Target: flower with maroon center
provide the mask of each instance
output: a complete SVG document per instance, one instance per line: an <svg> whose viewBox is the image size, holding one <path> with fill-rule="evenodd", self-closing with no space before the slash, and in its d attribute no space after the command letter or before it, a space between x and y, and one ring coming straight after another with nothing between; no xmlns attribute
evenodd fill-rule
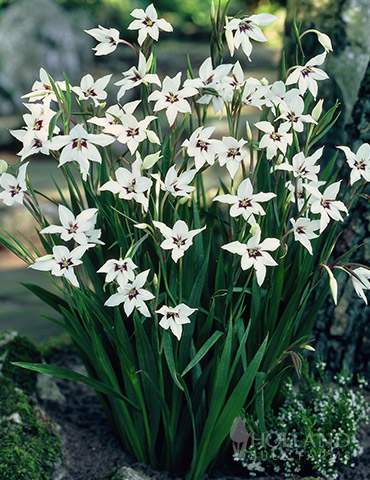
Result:
<svg viewBox="0 0 370 480"><path fill-rule="evenodd" d="M142 160L139 153L136 151L136 160L132 163L131 172L127 169L122 167L118 168L115 173L116 181L110 180L100 187L99 191L110 191L115 194L119 194L119 198L127 200L134 200L142 205L147 212L149 202L144 193L150 189L152 184L152 180L141 175Z"/></svg>
<svg viewBox="0 0 370 480"><path fill-rule="evenodd" d="M183 329L182 325L192 323L188 317L192 314L198 309L194 308L191 308L182 303L174 307L162 306L158 311L157 309L155 313L162 315L162 319L160 320L159 325L166 330L170 328L172 333L175 335L178 340L180 340L182 333Z"/></svg>
<svg viewBox="0 0 370 480"><path fill-rule="evenodd" d="M28 98L31 102L39 100L43 100L43 105L44 107L49 105L51 101L58 101L54 93L49 76L44 68L40 68L39 73L40 77L40 81L35 81L32 87L32 91L22 96L21 98ZM65 81L58 81L54 84L62 90L66 91L66 86Z"/></svg>
<svg viewBox="0 0 370 480"><path fill-rule="evenodd" d="M292 129L298 132L303 132L304 128L304 123L317 123L311 116L307 114L303 114L305 108L303 99L298 95L293 96L293 97L280 102L279 107L282 113L276 120L281 119L291 123Z"/></svg>
<svg viewBox="0 0 370 480"><path fill-rule="evenodd" d="M174 124L178 113L191 113L191 108L189 102L185 99L195 95L199 92L196 88L188 86L180 89L181 79L181 71L175 77L171 78L166 76L163 82L162 91L157 90L151 93L148 98L149 101L156 101L154 108L154 112L166 109L166 115L170 126Z"/></svg>
<svg viewBox="0 0 370 480"><path fill-rule="evenodd" d="M172 26L164 19L158 19L158 15L152 3L145 10L141 9L134 9L130 15L137 19L130 23L128 27L129 30L138 30L138 42L141 47L148 34L153 40L157 41L159 37L159 29L163 30L167 32L172 32L173 30Z"/></svg>
<svg viewBox="0 0 370 480"><path fill-rule="evenodd" d="M255 126L266 134L262 136L259 145L260 148L266 148L266 156L268 160L272 159L273 157L277 155L278 149L285 155L287 148L287 146L292 144L293 138L292 133L286 133L291 129L291 124L288 122L283 122L278 128L278 130L275 130L274 126L269 122L266 121L256 122Z"/></svg>
<svg viewBox="0 0 370 480"><path fill-rule="evenodd" d="M231 195L229 194L216 196L213 200L232 205L230 209L230 216L235 217L242 215L245 220L248 220L252 214L261 215L265 215L265 212L258 202L265 202L277 196L276 194L271 192L267 193L261 192L253 195L253 187L249 177L240 183L237 191L237 195Z"/></svg>
<svg viewBox="0 0 370 480"><path fill-rule="evenodd" d="M138 274L132 283L128 282L123 286L119 285L117 292L108 298L104 305L110 307L117 306L123 303L124 311L128 317L136 307L140 312L140 313L146 317L150 317L150 312L145 302L154 298L154 295L150 292L142 288L146 282L150 270L149 269Z"/></svg>
<svg viewBox="0 0 370 480"><path fill-rule="evenodd" d="M230 252L241 256L241 269L246 270L253 267L256 272L256 276L258 285L261 286L266 276L266 266L274 266L278 265L277 263L268 252L271 251L275 251L280 245L280 240L275 238L267 238L262 242L260 244L260 232L258 232L250 238L246 244L236 241L223 245L222 248Z"/></svg>
<svg viewBox="0 0 370 480"><path fill-rule="evenodd" d="M300 152L294 155L292 159L292 165L286 162L280 164L273 167L277 170L283 170L292 172L295 178L300 178L305 179L312 182L318 182L318 174L320 170L320 166L315 163L321 158L323 151L324 146L312 154L311 156L305 157L303 152Z"/></svg>
<svg viewBox="0 0 370 480"><path fill-rule="evenodd" d="M65 241L73 240L82 245L89 243L91 243L85 234L95 227L96 220L98 212L98 209L92 208L84 210L75 217L72 211L63 205L59 205L58 209L59 217L61 225L50 225L39 232L42 234L60 234L61 239Z"/></svg>
<svg viewBox="0 0 370 480"><path fill-rule="evenodd" d="M325 230L331 219L338 221L343 221L340 211L345 212L348 216L348 211L343 202L336 200L336 198L339 192L341 180L330 185L325 190L323 194L315 187L310 184L303 184L304 188L314 197L310 207L312 213L321 215L320 222L320 234Z"/></svg>
<svg viewBox="0 0 370 480"><path fill-rule="evenodd" d="M83 30L97 40L99 42L97 46L93 48L96 56L106 55L114 51L117 47L120 41L119 36L119 30L112 28L108 29L103 27L99 25L100 27L88 30Z"/></svg>
<svg viewBox="0 0 370 480"><path fill-rule="evenodd" d="M313 254L312 248L310 240L317 238L320 236L313 232L320 229L320 220L311 220L308 218L298 218L297 220L293 219L290 219L291 224L292 223L294 235L294 239L299 242L308 250L311 255Z"/></svg>
<svg viewBox="0 0 370 480"><path fill-rule="evenodd" d="M153 120L157 118L156 116L148 116L143 119L144 120L138 121L133 114L125 114L121 116L122 125L117 124L109 126L105 129L106 132L112 134L116 136L118 141L123 144L126 144L132 154L134 154L138 147L140 143L147 139L148 126Z"/></svg>
<svg viewBox="0 0 370 480"><path fill-rule="evenodd" d="M94 102L94 105L97 107L101 101L107 99L107 93L105 90L112 76L112 74L107 75L102 77L95 81L91 75L87 73L81 80L80 86L72 87L72 91L78 95L79 100L87 100L91 98Z"/></svg>
<svg viewBox="0 0 370 480"><path fill-rule="evenodd" d="M151 84L157 84L160 88L161 83L157 74L150 74L151 61L149 58L148 62L142 52L139 52L139 58L137 67L134 66L121 74L125 77L114 84L121 87L120 88L117 95L118 101L126 92L126 91L135 87L142 84L146 85L150 83Z"/></svg>
<svg viewBox="0 0 370 480"><path fill-rule="evenodd" d="M26 174L26 170L28 166L29 162L25 162L19 169L17 178L10 174L5 172L0 175L0 186L4 189L0 194L0 199L2 199L5 205L10 206L15 202L23 205L24 195L27 191Z"/></svg>
<svg viewBox="0 0 370 480"><path fill-rule="evenodd" d="M83 263L81 259L87 249L94 247L94 244L90 244L77 247L71 251L65 246L53 246L53 253L36 259L35 263L30 265L29 268L41 271L49 271L53 275L59 277L64 276L74 287L79 287L79 283L75 274L74 269L77 266Z"/></svg>
<svg viewBox="0 0 370 480"><path fill-rule="evenodd" d="M59 158L59 167L68 162L76 161L79 165L83 180L86 181L90 166L89 160L100 164L102 160L99 151L95 145L106 146L114 142L114 137L103 134L91 134L86 131L82 125L78 124L73 127L68 135L56 136L49 142L47 142L47 147L51 150L58 150L63 148Z"/></svg>
<svg viewBox="0 0 370 480"><path fill-rule="evenodd" d="M370 182L370 147L369 143L363 143L357 150L356 154L351 151L349 147L345 146L338 146L337 148L341 149L346 155L347 162L351 169L350 180L350 184L352 185L358 181L362 177L366 182Z"/></svg>
<svg viewBox="0 0 370 480"><path fill-rule="evenodd" d="M314 57L307 62L305 66L295 66L285 82L287 86L298 82L298 86L301 96L305 93L307 89L311 92L315 100L318 92L318 86L317 81L321 81L329 78L327 74L323 70L316 67L317 65L321 65L325 61L326 57L326 51L321 54Z"/></svg>
<svg viewBox="0 0 370 480"><path fill-rule="evenodd" d="M183 256L185 252L193 243L193 237L202 231L207 227L205 226L199 229L189 230L185 222L181 220L177 220L172 229L167 226L163 223L158 221L153 221L153 225L160 230L165 239L160 246L163 249L168 250L172 250L171 255L172 259L176 262Z"/></svg>
<svg viewBox="0 0 370 480"><path fill-rule="evenodd" d="M259 27L268 25L275 21L277 17L270 14L264 13L262 14L252 15L246 18L234 18L224 26L226 30L231 32L236 31L231 41L233 48L229 51L233 57L234 52L234 48L238 49L241 45L243 51L249 60L252 50L252 46L251 39L260 42L266 42L267 40Z"/></svg>
<svg viewBox="0 0 370 480"><path fill-rule="evenodd" d="M232 137L223 137L222 141L218 141L218 159L221 166L225 165L229 172L232 178L234 178L239 168L244 157L245 157L247 153L246 149L241 148L248 142L242 139L238 140Z"/></svg>
<svg viewBox="0 0 370 480"><path fill-rule="evenodd" d="M188 185L192 182L197 171L194 169L189 170L184 172L178 176L176 171L176 167L174 164L168 171L165 178L164 183L160 178L159 174L152 174L152 177L159 181L162 190L168 192L175 197L179 196L189 198L191 198L189 193L195 190L195 187Z"/></svg>
<svg viewBox="0 0 370 480"><path fill-rule="evenodd" d="M134 270L138 267L134 263L131 258L126 258L124 259L120 258L119 260L111 259L106 262L96 273L106 273L105 282L112 282L116 279L119 284L122 287L126 285L128 281L133 281L135 277Z"/></svg>
<svg viewBox="0 0 370 480"><path fill-rule="evenodd" d="M198 127L192 134L189 139L185 140L182 144L182 146L187 148L187 152L189 157L193 157L195 165L196 170L200 170L206 162L207 163L212 166L215 162L215 158L218 152L218 141L209 138L213 134L215 127L211 127Z"/></svg>

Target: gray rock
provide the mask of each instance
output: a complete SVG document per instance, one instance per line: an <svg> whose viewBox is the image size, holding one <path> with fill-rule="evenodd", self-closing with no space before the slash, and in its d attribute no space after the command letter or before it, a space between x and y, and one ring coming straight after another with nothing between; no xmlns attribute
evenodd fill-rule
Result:
<svg viewBox="0 0 370 480"><path fill-rule="evenodd" d="M135 470L132 468L127 466L123 466L117 471L112 479L113 480L150 480L150 477L149 477L142 472Z"/></svg>
<svg viewBox="0 0 370 480"><path fill-rule="evenodd" d="M42 65L57 80L63 79L63 71L68 75L72 82L79 81L82 74L89 68L93 55L91 48L91 39L82 30L92 27L93 23L86 11L79 14L75 11L71 14L64 9L53 0L20 0L13 3L3 11L0 20L0 113L5 116L12 113L15 105L21 106L20 96L30 91L34 81L39 79L39 70Z"/></svg>
<svg viewBox="0 0 370 480"><path fill-rule="evenodd" d="M53 376L41 373L38 373L37 378L37 382L36 386L37 394L40 399L44 401L52 401L57 403L61 405L64 405L66 401L65 397L60 390L56 382L56 380Z"/></svg>

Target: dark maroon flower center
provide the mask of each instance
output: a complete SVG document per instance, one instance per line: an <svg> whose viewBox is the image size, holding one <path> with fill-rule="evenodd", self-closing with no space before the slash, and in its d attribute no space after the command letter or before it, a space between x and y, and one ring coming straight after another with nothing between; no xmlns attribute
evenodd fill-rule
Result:
<svg viewBox="0 0 370 480"><path fill-rule="evenodd" d="M60 261L58 262L57 262L60 267L61 270L64 269L68 270L69 268L69 267L73 266L73 262L71 258L62 257Z"/></svg>
<svg viewBox="0 0 370 480"><path fill-rule="evenodd" d="M262 254L259 249L260 248L250 248L252 249L248 249L248 253L249 257L255 258L263 256L262 255Z"/></svg>
<svg viewBox="0 0 370 480"><path fill-rule="evenodd" d="M208 152L209 142L204 141L199 139L196 144L196 148L199 148L201 151L206 150L204 151Z"/></svg>

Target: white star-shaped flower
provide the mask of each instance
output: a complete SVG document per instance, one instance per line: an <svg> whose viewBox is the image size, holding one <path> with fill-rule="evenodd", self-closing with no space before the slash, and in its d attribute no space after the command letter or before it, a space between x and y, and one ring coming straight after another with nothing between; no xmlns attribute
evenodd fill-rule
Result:
<svg viewBox="0 0 370 480"><path fill-rule="evenodd" d="M364 290L370 290L370 269L364 267L360 267L353 270L353 272L358 278L351 274L351 279L355 290L358 296L362 298L367 306L368 302Z"/></svg>
<svg viewBox="0 0 370 480"><path fill-rule="evenodd" d="M101 103L100 101L107 99L107 93L105 90L113 74L105 75L94 82L92 75L88 74L81 78L80 86L73 87L70 89L78 95L79 100L85 100L92 99L96 107Z"/></svg>
<svg viewBox="0 0 370 480"><path fill-rule="evenodd" d="M242 139L237 141L234 137L223 137L222 141L218 141L218 159L221 166L227 165L226 166L232 178L234 178L239 168L244 157L245 157L247 153L246 149L241 148L248 142Z"/></svg>
<svg viewBox="0 0 370 480"><path fill-rule="evenodd" d="M317 81L321 81L329 78L327 74L323 70L316 67L318 65L322 65L326 58L326 52L323 53L314 57L305 64L305 66L298 66L294 67L294 71L289 75L286 81L286 85L296 84L298 81L298 87L302 96L306 92L307 88L311 93L315 100L316 99L318 90L318 86Z"/></svg>
<svg viewBox="0 0 370 480"><path fill-rule="evenodd" d="M253 267L256 272L257 282L260 287L262 285L266 275L266 266L274 266L278 265L277 263L268 252L271 251L275 251L280 245L280 240L273 238L267 238L262 242L260 244L260 232L258 232L250 238L246 244L236 241L230 243L222 246L223 249L235 254L241 255L241 269L246 270Z"/></svg>
<svg viewBox="0 0 370 480"><path fill-rule="evenodd" d="M163 222L153 221L154 226L159 229L162 234L166 239L161 243L160 248L167 250L172 250L171 255L172 259L176 262L183 256L185 252L193 243L193 237L198 234L206 228L206 226L199 229L189 230L185 222L181 220L177 220L172 229L165 225Z"/></svg>
<svg viewBox="0 0 370 480"><path fill-rule="evenodd" d="M48 104L52 101L57 102L57 98L54 92L51 82L47 73L44 68L40 68L39 74L40 76L40 80L35 81L32 87L32 91L29 93L22 96L21 98L28 98L31 102L39 100L43 100L44 104ZM65 81L57 81L55 85L65 92L66 86Z"/></svg>
<svg viewBox="0 0 370 480"><path fill-rule="evenodd" d="M155 312L163 316L159 323L160 326L166 330L169 328L179 341L180 340L182 333L183 328L182 325L192 323L188 317L192 314L198 309L194 308L191 308L182 303L174 307L163 306Z"/></svg>
<svg viewBox="0 0 370 480"><path fill-rule="evenodd" d="M266 148L266 156L268 160L272 159L273 157L277 155L278 149L285 155L287 148L287 146L292 144L293 138L292 133L288 133L291 127L289 123L285 122L280 125L276 131L275 127L269 122L266 121L256 122L255 126L266 134L261 138L259 145L260 148Z"/></svg>
<svg viewBox="0 0 370 480"><path fill-rule="evenodd" d="M194 158L194 161L196 170L200 170L206 162L207 163L212 166L215 162L215 158L218 152L218 141L209 138L214 133L215 127L198 127L192 134L189 139L183 142L182 146L187 147L188 156Z"/></svg>
<svg viewBox="0 0 370 480"><path fill-rule="evenodd" d="M234 48L238 49L241 45L243 51L249 60L252 50L252 46L251 39L260 42L266 42L267 40L259 27L268 25L275 21L277 17L273 15L264 13L242 18L233 18L225 27L225 29L231 32L235 31L233 38L231 41L233 47L230 52L233 57Z"/></svg>
<svg viewBox="0 0 370 480"><path fill-rule="evenodd" d="M92 244L75 247L71 252L66 246L53 246L53 255L48 255L38 258L35 263L28 267L40 271L50 271L52 275L59 277L64 276L70 283L76 287L79 287L79 283L75 274L74 269L77 266L83 263L81 259L87 249L96 246Z"/></svg>
<svg viewBox="0 0 370 480"><path fill-rule="evenodd" d="M52 139L47 145L50 150L58 150L63 148L59 158L59 166L60 166L68 162L76 161L79 165L83 180L86 181L90 166L90 161L101 163L102 159L99 151L95 145L106 146L114 142L115 138L104 134L90 134L84 129L82 125L78 124L73 127L68 135L57 136Z"/></svg>
<svg viewBox="0 0 370 480"><path fill-rule="evenodd" d="M115 135L117 141L123 144L126 144L133 155L139 146L139 144L148 138L148 125L158 117L154 116L148 116L143 119L144 120L138 121L133 114L125 114L121 116L122 125L118 124L107 126L105 130L107 133ZM160 144L159 139L155 136L155 143ZM153 139L150 135L149 140Z"/></svg>
<svg viewBox="0 0 370 480"><path fill-rule="evenodd" d="M363 143L357 150L356 154L351 151L349 147L345 146L338 146L337 148L341 149L345 153L347 160L347 162L351 169L350 180L350 184L352 185L358 181L362 177L366 182L370 182L370 145L367 143Z"/></svg>
<svg viewBox="0 0 370 480"><path fill-rule="evenodd" d="M128 317L136 307L144 317L150 317L150 312L145 302L155 298L151 292L142 288L146 282L150 271L149 269L138 274L132 283L128 282L123 286L119 286L117 293L114 294L103 304L110 307L117 306L123 303L124 311Z"/></svg>
<svg viewBox="0 0 370 480"><path fill-rule="evenodd" d="M307 218L300 218L296 220L290 218L290 222L292 223L294 235L294 239L299 242L308 250L311 255L313 254L311 245L310 240L316 238L320 235L313 233L320 228L320 220L311 220Z"/></svg>
<svg viewBox="0 0 370 480"><path fill-rule="evenodd" d="M288 163L282 163L273 167L278 170L292 171L294 178L300 178L305 179L312 182L318 182L318 174L320 170L320 166L316 164L317 160L322 156L324 146L311 155L312 156L305 157L303 152L300 152L294 155L292 159L292 166Z"/></svg>
<svg viewBox="0 0 370 480"><path fill-rule="evenodd" d="M196 189L194 188L196 187L188 185L192 182L197 171L194 169L189 170L184 172L178 176L176 171L176 167L174 164L168 171L163 182L158 174L152 174L152 177L159 181L162 190L168 192L175 197L179 196L188 198L192 197L188 194Z"/></svg>
<svg viewBox="0 0 370 480"><path fill-rule="evenodd" d="M133 66L128 70L122 73L124 78L115 83L116 86L120 86L117 96L118 100L126 93L126 91L144 83L145 84L155 84L160 87L161 83L157 74L152 74L148 73L150 69L150 62L146 60L145 56L139 51L139 56L138 67Z"/></svg>
<svg viewBox="0 0 370 480"><path fill-rule="evenodd" d="M291 126L295 131L299 133L303 132L304 128L304 123L317 123L311 116L307 114L303 114L305 108L303 98L296 94L293 98L280 102L279 107L282 114L275 120L279 120L281 119L290 122Z"/></svg>
<svg viewBox="0 0 370 480"><path fill-rule="evenodd" d="M83 30L94 38L99 42L97 46L92 49L95 50L95 55L98 56L106 55L113 52L117 47L120 41L119 36L119 32L117 29L113 28L108 29L99 25L99 27L93 29Z"/></svg>
<svg viewBox="0 0 370 480"><path fill-rule="evenodd" d="M129 30L139 30L138 35L138 42L141 47L148 35L154 40L158 42L159 34L159 29L168 32L172 32L173 30L172 26L164 19L158 19L158 14L152 3L145 10L141 9L135 9L129 14L137 20L132 21L128 27Z"/></svg>
<svg viewBox="0 0 370 480"><path fill-rule="evenodd" d="M127 169L122 167L118 168L115 173L116 181L110 180L100 187L99 191L110 191L115 194L119 194L119 198L127 200L134 200L142 205L145 211L147 211L149 202L144 193L150 189L152 184L152 180L141 175L142 159L137 151L135 162L132 163L131 172Z"/></svg>
<svg viewBox="0 0 370 480"><path fill-rule="evenodd" d="M178 113L191 113L191 108L189 102L185 99L193 96L198 93L197 89L192 87L185 87L180 90L181 78L181 71L175 77L171 78L166 76L163 82L162 91L157 90L151 93L148 98L149 101L156 101L154 108L154 112L166 109L166 114L170 127L174 124Z"/></svg>
<svg viewBox="0 0 370 480"><path fill-rule="evenodd" d="M113 259L108 260L96 273L106 273L105 282L112 282L116 279L119 284L122 287L126 285L128 281L134 281L135 277L134 270L138 267L134 263L131 258L126 258L124 259L120 258L119 260Z"/></svg>
<svg viewBox="0 0 370 480"><path fill-rule="evenodd" d="M19 169L17 177L15 177L8 173L2 173L0 176L0 185L4 190L0 194L0 199L2 199L5 205L10 206L15 202L23 205L24 195L27 191L26 172L29 162L25 162Z"/></svg>
<svg viewBox="0 0 370 480"><path fill-rule="evenodd" d="M264 210L258 202L265 202L277 196L271 192L267 193L261 192L253 195L253 187L249 177L240 183L237 191L237 195L232 195L228 194L216 196L212 201L219 201L223 203L227 203L233 205L230 209L230 216L235 217L242 215L245 220L248 220L252 214L260 215L264 215L266 214Z"/></svg>
<svg viewBox="0 0 370 480"><path fill-rule="evenodd" d="M58 212L61 225L51 225L45 228L40 231L41 234L60 234L61 239L65 241L75 240L78 244L83 245L90 243L86 234L90 232L95 226L98 210L95 208L90 208L83 211L76 216L68 208L63 205L59 205Z"/></svg>

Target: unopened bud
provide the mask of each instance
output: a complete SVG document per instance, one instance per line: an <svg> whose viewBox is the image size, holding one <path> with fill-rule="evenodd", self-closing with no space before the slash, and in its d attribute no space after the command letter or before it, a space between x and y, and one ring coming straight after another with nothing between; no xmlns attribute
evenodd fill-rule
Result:
<svg viewBox="0 0 370 480"><path fill-rule="evenodd" d="M293 200L294 196L294 191L291 191L288 195L286 201L286 205L287 205Z"/></svg>
<svg viewBox="0 0 370 480"><path fill-rule="evenodd" d="M319 43L323 46L326 52L330 52L333 51L331 40L329 36L328 35L318 31L316 32L317 34Z"/></svg>
<svg viewBox="0 0 370 480"><path fill-rule="evenodd" d="M252 236L254 236L261 233L261 229L259 224L256 222L255 222L251 225L250 232Z"/></svg>
<svg viewBox="0 0 370 480"><path fill-rule="evenodd" d="M313 119L317 122L319 119L321 115L323 107L323 104L324 100L322 99L320 100L319 100L313 109L311 115Z"/></svg>
<svg viewBox="0 0 370 480"><path fill-rule="evenodd" d="M307 344L303 346L303 348L309 351L315 351L315 349L310 345Z"/></svg>
<svg viewBox="0 0 370 480"><path fill-rule="evenodd" d="M157 152L146 156L143 161L142 166L141 168L144 170L152 168L159 160L159 159L163 157L159 154L161 153L160 151Z"/></svg>
<svg viewBox="0 0 370 480"><path fill-rule="evenodd" d="M260 81L261 85L264 86L268 86L269 84L268 78L267 80L266 77L263 77Z"/></svg>
<svg viewBox="0 0 370 480"><path fill-rule="evenodd" d="M250 122L246 121L246 129L248 141L252 142L252 134L249 123Z"/></svg>
<svg viewBox="0 0 370 480"><path fill-rule="evenodd" d="M335 305L337 305L338 301L338 285L336 280L332 272L328 266L326 265L322 265L326 270L329 276L329 284L333 299Z"/></svg>
<svg viewBox="0 0 370 480"><path fill-rule="evenodd" d="M146 72L149 72L152 65L153 59L153 53L151 53L146 63Z"/></svg>
<svg viewBox="0 0 370 480"><path fill-rule="evenodd" d="M211 19L214 20L216 19L216 11L215 7L214 2L215 1L211 0L210 15Z"/></svg>
<svg viewBox="0 0 370 480"><path fill-rule="evenodd" d="M142 229L143 230L149 228L149 225L145 223L138 223L140 224L135 224L134 227L138 229Z"/></svg>
<svg viewBox="0 0 370 480"><path fill-rule="evenodd" d="M147 131L146 129L146 133L148 140L152 143L154 143L160 145L160 141L158 137L154 131L148 129Z"/></svg>
<svg viewBox="0 0 370 480"><path fill-rule="evenodd" d="M157 290L158 284L158 277L156 273L154 273L153 278L153 285Z"/></svg>
<svg viewBox="0 0 370 480"><path fill-rule="evenodd" d="M6 172L8 168L8 165L6 161L2 159L0 159L0 175Z"/></svg>
<svg viewBox="0 0 370 480"><path fill-rule="evenodd" d="M179 202L182 206L183 205L189 201L189 198L185 197L180 197Z"/></svg>
<svg viewBox="0 0 370 480"><path fill-rule="evenodd" d="M226 42L230 52L231 57L233 57L235 49L234 44L234 40L232 31L228 29L227 28L228 20L226 15L225 17L225 36Z"/></svg>

